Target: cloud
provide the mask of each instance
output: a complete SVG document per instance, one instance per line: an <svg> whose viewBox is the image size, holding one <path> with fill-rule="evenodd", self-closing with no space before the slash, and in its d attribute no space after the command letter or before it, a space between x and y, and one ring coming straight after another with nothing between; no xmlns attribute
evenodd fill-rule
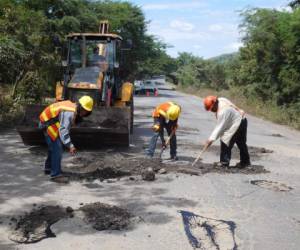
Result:
<svg viewBox="0 0 300 250"><path fill-rule="evenodd" d="M178 20L174 20L170 22L170 27L180 31L187 32L191 31L193 30L195 26L191 23L183 21Z"/></svg>
<svg viewBox="0 0 300 250"><path fill-rule="evenodd" d="M243 43L239 42L234 42L228 45L224 48L226 51L238 51L239 49L239 48L243 46Z"/></svg>
<svg viewBox="0 0 300 250"><path fill-rule="evenodd" d="M196 44L192 46L194 49L198 50L203 48L203 46L199 44Z"/></svg>
<svg viewBox="0 0 300 250"><path fill-rule="evenodd" d="M208 40L212 37L208 33L199 31L187 32L183 32L179 30L177 30L173 28L162 28L157 26L155 27L152 26L148 31L151 35L152 34L165 41L172 44L181 41L203 41Z"/></svg>
<svg viewBox="0 0 300 250"><path fill-rule="evenodd" d="M206 41L210 39L211 35L207 32L202 31L195 28L197 27L193 24L185 21L179 20L173 20L173 21L168 24L169 25L164 25L159 22L152 22L148 27L148 33L153 35L161 39L167 43L174 44L178 44L178 42L200 41Z"/></svg>
<svg viewBox="0 0 300 250"><path fill-rule="evenodd" d="M219 24L213 24L209 26L209 30L215 32L221 31L223 28L223 26Z"/></svg>
<svg viewBox="0 0 300 250"><path fill-rule="evenodd" d="M239 37L239 30L237 25L232 23L216 23L208 26L208 31L214 35L215 37L216 33L218 36L229 37L229 36L237 38Z"/></svg>
<svg viewBox="0 0 300 250"><path fill-rule="evenodd" d="M186 9L184 10L190 9L201 8L206 6L207 5L203 2L197 1L193 1L191 2L182 2L174 3L172 2L168 3L150 4L146 4L141 7L145 10L179 10Z"/></svg>

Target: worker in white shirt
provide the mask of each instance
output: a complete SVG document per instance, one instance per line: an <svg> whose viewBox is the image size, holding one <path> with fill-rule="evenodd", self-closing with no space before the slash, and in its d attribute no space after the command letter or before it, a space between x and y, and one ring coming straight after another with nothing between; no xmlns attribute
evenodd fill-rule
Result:
<svg viewBox="0 0 300 250"><path fill-rule="evenodd" d="M225 98L213 96L207 96L203 101L205 109L212 112L216 113L217 123L215 128L206 142L204 148L208 148L213 142L220 138L221 144L220 162L216 165L228 168L231 158L231 150L236 142L240 152L240 162L235 166L242 168L246 167L250 165L250 159L246 142L247 138L247 120L245 116L245 112L237 107L232 102Z"/></svg>

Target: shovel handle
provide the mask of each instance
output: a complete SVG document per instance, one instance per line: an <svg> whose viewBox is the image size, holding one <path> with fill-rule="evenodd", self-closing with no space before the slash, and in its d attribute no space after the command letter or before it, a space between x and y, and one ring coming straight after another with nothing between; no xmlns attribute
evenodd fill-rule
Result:
<svg viewBox="0 0 300 250"><path fill-rule="evenodd" d="M168 138L166 143L165 144L166 146L169 145L171 139L174 135L176 130L175 128L174 131L173 129L169 137Z"/></svg>
<svg viewBox="0 0 300 250"><path fill-rule="evenodd" d="M165 146L166 146L169 145L171 139L174 135L176 131L176 129L172 130L172 131L165 144ZM162 147L160 154L160 158L161 158L163 153L166 148L167 147L164 147L163 149Z"/></svg>
<svg viewBox="0 0 300 250"><path fill-rule="evenodd" d="M207 146L205 146L201 151L198 156L194 161L192 164L193 167L197 162L198 162L202 155L207 149Z"/></svg>

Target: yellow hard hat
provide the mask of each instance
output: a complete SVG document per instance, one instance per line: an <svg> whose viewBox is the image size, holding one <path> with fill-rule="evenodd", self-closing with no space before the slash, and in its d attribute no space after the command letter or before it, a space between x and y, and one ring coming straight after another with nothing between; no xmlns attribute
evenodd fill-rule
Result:
<svg viewBox="0 0 300 250"><path fill-rule="evenodd" d="M85 109L87 111L92 111L93 107L93 99L89 96L82 96L79 100L79 102L83 109Z"/></svg>
<svg viewBox="0 0 300 250"><path fill-rule="evenodd" d="M179 106L176 104L172 105L167 111L167 116L169 120L174 120L178 119L178 118L180 114L181 110L180 106Z"/></svg>

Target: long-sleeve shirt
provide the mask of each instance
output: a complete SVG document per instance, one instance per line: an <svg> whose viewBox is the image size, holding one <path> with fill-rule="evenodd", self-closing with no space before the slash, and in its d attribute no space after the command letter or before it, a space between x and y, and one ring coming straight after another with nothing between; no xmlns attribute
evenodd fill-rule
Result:
<svg viewBox="0 0 300 250"><path fill-rule="evenodd" d="M244 116L244 111L238 108L231 102L228 99L220 97L219 99L218 97L218 109L216 113L217 123L216 127L215 128L211 134L209 138L210 141L214 141L218 139L220 137L221 141L228 145L232 137L238 129L242 120Z"/></svg>
<svg viewBox="0 0 300 250"><path fill-rule="evenodd" d="M70 136L70 130L75 118L74 116L75 114L74 112L66 111L62 111L59 115L59 120L60 124L59 131L59 135L62 142L67 148L69 148L73 147Z"/></svg>

